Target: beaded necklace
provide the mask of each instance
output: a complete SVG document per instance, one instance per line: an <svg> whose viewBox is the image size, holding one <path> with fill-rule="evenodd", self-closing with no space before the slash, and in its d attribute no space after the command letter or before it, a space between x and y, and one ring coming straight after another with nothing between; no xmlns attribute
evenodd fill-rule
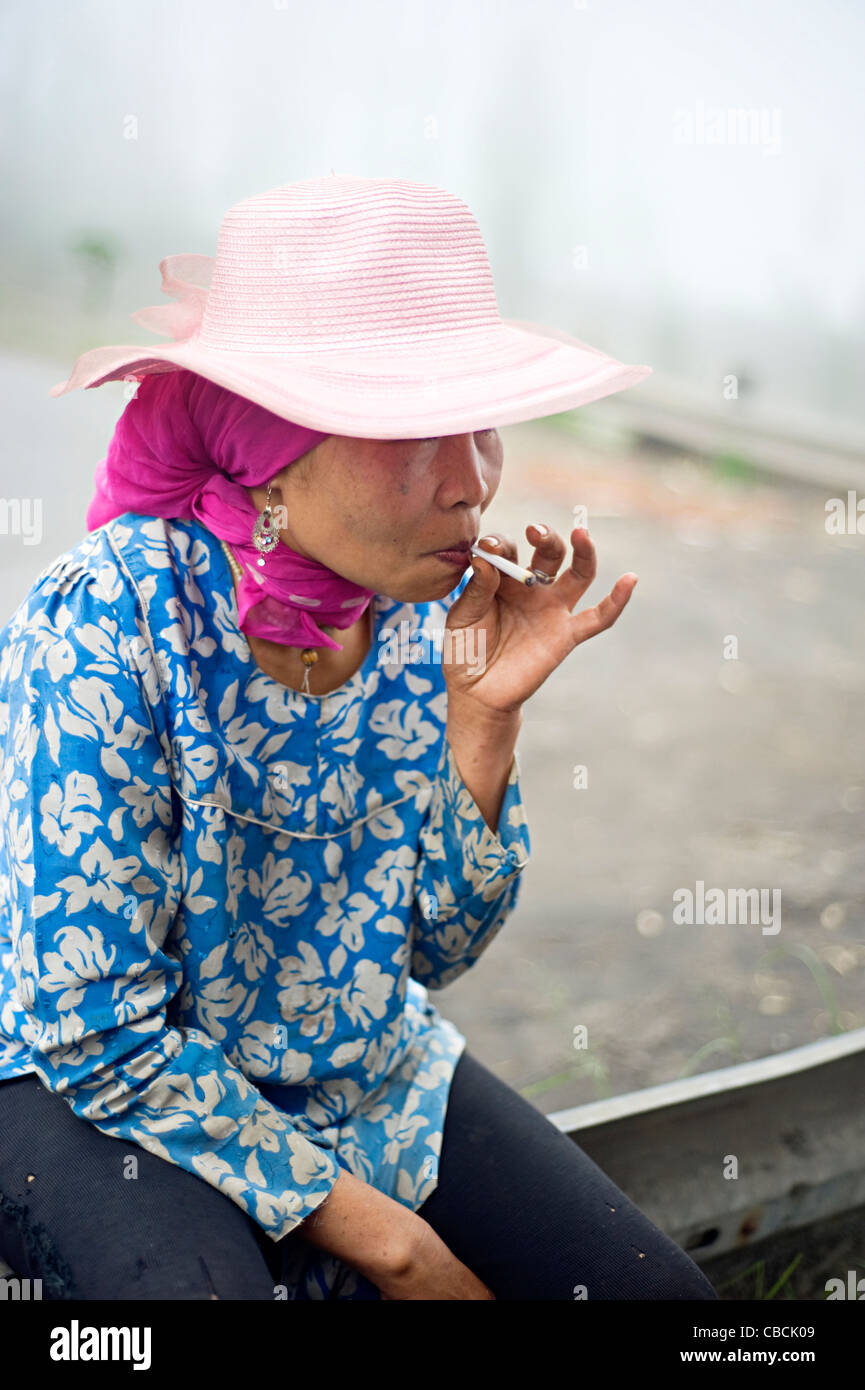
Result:
<svg viewBox="0 0 865 1390"><path fill-rule="evenodd" d="M318 659L318 651L314 648L306 648L301 650L301 658L305 667L303 683L301 688L303 693L310 694L309 683L310 668ZM236 588L242 577L242 569L233 554L224 540L219 540L228 561Z"/></svg>

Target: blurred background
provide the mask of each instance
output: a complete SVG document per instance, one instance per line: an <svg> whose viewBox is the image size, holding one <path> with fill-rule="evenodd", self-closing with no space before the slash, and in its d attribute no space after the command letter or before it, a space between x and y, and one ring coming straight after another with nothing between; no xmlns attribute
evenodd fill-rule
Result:
<svg viewBox="0 0 865 1390"><path fill-rule="evenodd" d="M5 423L0 506L4 622L49 561L81 539L94 474L124 403L121 383L50 399L81 351L103 344L155 342L128 315L160 300L159 260L175 252L215 253L220 219L235 202L280 184L330 173L410 179L446 187L469 203L487 242L502 316L554 325L654 374L630 392L542 422L506 428L503 486L485 518L528 550L524 526L541 520L567 535L585 508L600 559L592 604L628 569L640 580L616 628L577 649L527 705L518 754L533 847L517 910L483 958L435 1001L487 1065L546 1112L770 1054L865 1025L865 794L863 553L865 549L865 300L863 132L865 11L851 0L831 0L817 9L798 0L729 0L728 4L490 0L329 0L153 0L144 8L91 0L8 0L2 18L3 317L0 361ZM676 924L673 893L697 886L780 891L781 929L769 935L759 923Z"/></svg>

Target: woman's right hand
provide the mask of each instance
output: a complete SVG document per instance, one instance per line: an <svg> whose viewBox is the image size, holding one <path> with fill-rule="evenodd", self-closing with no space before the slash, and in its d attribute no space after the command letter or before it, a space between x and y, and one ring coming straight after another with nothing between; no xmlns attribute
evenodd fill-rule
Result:
<svg viewBox="0 0 865 1390"><path fill-rule="evenodd" d="M410 1252L404 1266L376 1276L374 1282L381 1292L383 1300L495 1300L495 1295L472 1271L459 1260L427 1222L419 1218Z"/></svg>
<svg viewBox="0 0 865 1390"><path fill-rule="evenodd" d="M300 1237L355 1268L389 1300L438 1299L490 1300L496 1297L449 1249L430 1225L413 1210L343 1169L325 1200L297 1228Z"/></svg>

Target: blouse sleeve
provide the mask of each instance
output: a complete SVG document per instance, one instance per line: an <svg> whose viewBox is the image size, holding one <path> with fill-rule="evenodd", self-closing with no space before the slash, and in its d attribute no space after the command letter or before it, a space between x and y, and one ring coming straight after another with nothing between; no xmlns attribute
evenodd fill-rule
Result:
<svg viewBox="0 0 865 1390"><path fill-rule="evenodd" d="M196 865L186 864L174 841L175 806L169 769L170 744L161 721L160 690L144 625L129 643L117 619L136 629L135 589L107 564L98 573L65 574L40 584L6 629L2 678L3 829L0 843L13 923L13 970L26 1021L23 1026L35 1072L48 1089L64 1098L74 1113L110 1136L128 1140L203 1179L241 1207L275 1242L290 1232L326 1199L341 1171L330 1145L311 1124L305 1131L267 1101L203 1028L172 1025L169 1008L181 989L183 973L178 947L166 943L179 908L186 917L213 909L213 900L196 894Z"/></svg>
<svg viewBox="0 0 865 1390"><path fill-rule="evenodd" d="M411 974L430 990L440 990L467 971L491 943L516 905L521 872L530 857L530 840L519 782L519 764L516 752L512 761L496 832L491 830L459 773L449 742L445 736L433 791L420 834L420 853L416 872L413 917Z"/></svg>

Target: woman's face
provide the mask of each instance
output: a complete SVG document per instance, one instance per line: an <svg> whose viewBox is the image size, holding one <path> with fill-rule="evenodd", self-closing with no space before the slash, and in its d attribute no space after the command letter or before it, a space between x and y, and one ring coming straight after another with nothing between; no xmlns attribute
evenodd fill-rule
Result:
<svg viewBox="0 0 865 1390"><path fill-rule="evenodd" d="M498 431L489 430L434 438L385 441L331 436L274 478L270 506L286 508L275 516L283 540L298 553L315 560L363 587L404 602L426 602L449 595L470 563L468 553L462 563L439 558L434 552L475 541L481 533L481 516L499 488L503 451ZM264 506L266 487L249 489L257 510Z"/></svg>

